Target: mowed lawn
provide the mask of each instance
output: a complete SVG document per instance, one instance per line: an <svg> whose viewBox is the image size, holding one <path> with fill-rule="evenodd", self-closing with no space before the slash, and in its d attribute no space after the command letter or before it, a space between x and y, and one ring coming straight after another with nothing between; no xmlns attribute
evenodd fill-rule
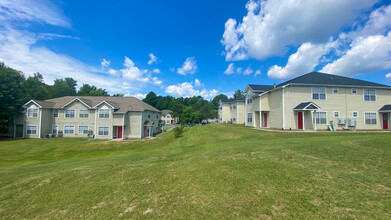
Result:
<svg viewBox="0 0 391 220"><path fill-rule="evenodd" d="M238 125L228 125L214 124L196 127L186 128L182 138L176 139L172 131L154 140L146 142L120 142L79 139L56 139L0 141L0 219L36 218L43 219L85 218L110 219L116 218L187 219L280 219L284 218L305 219L391 219L391 133L380 132L314 133L274 132L261 131Z"/></svg>

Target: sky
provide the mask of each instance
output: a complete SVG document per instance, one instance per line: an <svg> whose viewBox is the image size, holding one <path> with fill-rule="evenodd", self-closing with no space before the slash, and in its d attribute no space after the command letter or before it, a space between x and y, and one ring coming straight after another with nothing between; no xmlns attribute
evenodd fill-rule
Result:
<svg viewBox="0 0 391 220"><path fill-rule="evenodd" d="M221 93L230 96L238 89L244 90L247 84L267 84L279 83L312 71L317 71L345 76L391 85L391 2L376 0L264 0L260 1L228 0L188 0L152 1L134 0L130 1L30 0L0 0L0 61L12 68L23 71L27 77L38 71L42 74L46 83L51 85L56 78L73 77L78 83L78 87L85 83L106 89L110 94L121 93L141 99L152 90L159 95L168 95L179 97L201 96L208 100Z"/></svg>

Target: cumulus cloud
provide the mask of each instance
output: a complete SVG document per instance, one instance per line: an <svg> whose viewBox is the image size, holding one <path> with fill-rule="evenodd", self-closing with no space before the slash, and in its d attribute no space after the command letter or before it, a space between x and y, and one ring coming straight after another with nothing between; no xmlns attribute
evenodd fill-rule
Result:
<svg viewBox="0 0 391 220"><path fill-rule="evenodd" d="M270 78L281 79L289 78L304 74L313 71L318 64L320 58L330 50L335 44L333 41L327 44L313 44L308 42L303 44L298 48L297 52L289 56L288 61L285 67L280 67L282 66L275 65L270 68L267 73Z"/></svg>
<svg viewBox="0 0 391 220"><path fill-rule="evenodd" d="M157 63L158 58L152 53L150 53L149 56L150 58L148 62L147 63L148 65L152 65L153 63Z"/></svg>
<svg viewBox="0 0 391 220"><path fill-rule="evenodd" d="M112 61L109 61L103 58L101 62L101 67L104 68L109 66L111 62Z"/></svg>
<svg viewBox="0 0 391 220"><path fill-rule="evenodd" d="M160 69L156 68L155 67L152 71L152 73L161 73Z"/></svg>
<svg viewBox="0 0 391 220"><path fill-rule="evenodd" d="M387 73L389 74L386 74L386 78L389 79L391 79L391 73Z"/></svg>
<svg viewBox="0 0 391 220"><path fill-rule="evenodd" d="M234 73L235 71L234 63L230 63L227 68L224 72L225 74L229 75Z"/></svg>
<svg viewBox="0 0 391 220"><path fill-rule="evenodd" d="M208 100L212 99L217 95L219 91L214 89L209 90L205 89L200 90L196 90L192 84L193 83L183 82L185 83L175 85L171 85L166 88L165 92L171 95L176 96L187 97L200 96Z"/></svg>
<svg viewBox="0 0 391 220"><path fill-rule="evenodd" d="M177 73L182 74L180 75L194 74L198 68L196 61L194 57L188 57L183 64L181 68L178 68Z"/></svg>
<svg viewBox="0 0 391 220"><path fill-rule="evenodd" d="M145 98L147 94L137 93L135 94L131 95L133 94L128 94L125 96L132 96L137 98L141 100Z"/></svg>
<svg viewBox="0 0 391 220"><path fill-rule="evenodd" d="M249 58L255 58L259 60L274 56L279 56L285 54L290 46L295 46L307 42L319 44L328 40L330 36L338 32L341 27L348 25L352 25L361 11L371 8L377 0L351 0L337 1L321 0L317 1L307 0L302 1L290 0L281 0L255 1L251 0L246 4L247 14L239 24L235 19L229 18L225 25L225 30L221 41L225 48L226 60L241 60Z"/></svg>
<svg viewBox="0 0 391 220"><path fill-rule="evenodd" d="M202 86L202 82L201 84L200 80L197 79L196 78L194 83L195 87L201 87Z"/></svg>
<svg viewBox="0 0 391 220"><path fill-rule="evenodd" d="M243 74L246 75L250 75L253 71L249 65L244 71Z"/></svg>
<svg viewBox="0 0 391 220"><path fill-rule="evenodd" d="M158 77L154 77L152 78L153 82L154 85L158 85L158 86L162 85L162 81L157 78Z"/></svg>

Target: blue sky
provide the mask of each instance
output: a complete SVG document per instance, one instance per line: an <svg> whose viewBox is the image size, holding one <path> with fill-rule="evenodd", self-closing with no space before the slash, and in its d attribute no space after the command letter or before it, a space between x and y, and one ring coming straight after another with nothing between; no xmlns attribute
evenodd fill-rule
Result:
<svg viewBox="0 0 391 220"><path fill-rule="evenodd" d="M271 84L280 82L314 70L357 78L391 85L391 11L391 7L387 1L366 0L312 1L277 0L261 1L206 1L202 0L194 1L72 1L3 0L0 4L0 60L9 66L22 71L28 76L36 72L42 73L47 83L51 84L55 78L71 77L77 80L79 85L87 83L104 88L112 94L118 92L141 98L151 90L161 95L186 96L200 95L209 100L221 92L230 95L237 89L244 90L247 84Z"/></svg>

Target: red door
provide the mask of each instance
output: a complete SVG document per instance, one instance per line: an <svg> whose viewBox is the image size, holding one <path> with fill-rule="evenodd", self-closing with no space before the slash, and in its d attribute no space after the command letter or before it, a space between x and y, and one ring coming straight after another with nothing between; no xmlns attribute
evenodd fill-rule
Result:
<svg viewBox="0 0 391 220"><path fill-rule="evenodd" d="M117 136L118 138L122 138L122 126L118 126L120 127L117 127Z"/></svg>
<svg viewBox="0 0 391 220"><path fill-rule="evenodd" d="M264 127L267 127L267 113L264 113Z"/></svg>
<svg viewBox="0 0 391 220"><path fill-rule="evenodd" d="M171 124L174 124L174 120L171 120Z"/></svg>
<svg viewBox="0 0 391 220"><path fill-rule="evenodd" d="M303 112L298 112L298 129L303 129Z"/></svg>
<svg viewBox="0 0 391 220"><path fill-rule="evenodd" d="M385 113L383 115L383 129L388 130L388 115L389 114Z"/></svg>

